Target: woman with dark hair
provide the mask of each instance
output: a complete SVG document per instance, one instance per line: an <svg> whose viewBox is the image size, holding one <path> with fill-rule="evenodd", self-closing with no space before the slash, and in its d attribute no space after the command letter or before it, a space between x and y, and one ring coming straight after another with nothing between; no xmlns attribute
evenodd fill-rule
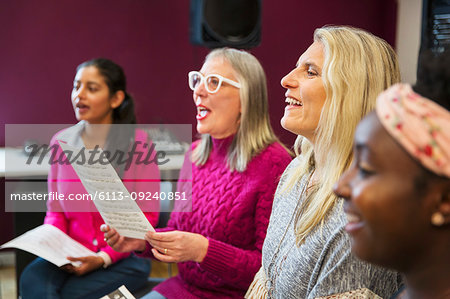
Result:
<svg viewBox="0 0 450 299"><path fill-rule="evenodd" d="M395 297L412 299L439 298L450 298L450 114L449 110L450 94L450 52L438 54L428 53L423 56L419 65L419 76L414 91L408 84L397 84L378 96L376 110L359 123L354 139L355 159L351 167L341 176L334 189L336 194L345 199L344 209L349 218L346 228L352 239L352 251L360 258L369 262L399 271L403 274L406 287Z"/></svg>
<svg viewBox="0 0 450 299"><path fill-rule="evenodd" d="M359 124L355 137L355 160L351 168L342 175L335 188L335 193L345 199L344 209L348 216L346 228L352 239L352 251L361 259L403 272L407 287L398 298L450 298L450 123L450 112L430 100L415 93L409 85L398 84L381 94L378 99L376 111L369 115Z"/></svg>
<svg viewBox="0 0 450 299"><path fill-rule="evenodd" d="M123 98L118 106L112 109L112 124L136 124L136 118L134 110L134 103L133 99L126 91L126 78L123 70L121 67L110 60L101 58L97 58L85 62L79 65L76 70L79 71L93 66L101 77L103 77L104 81L107 86L111 96L120 91L120 97L124 97Z"/></svg>
<svg viewBox="0 0 450 299"><path fill-rule="evenodd" d="M150 271L150 263L127 253L117 253L105 241L99 227L104 221L91 201L82 201L56 200L47 202L47 212L44 222L53 225L92 251L97 252L97 256L77 257L68 257L76 266L69 264L60 268L39 257L25 268L20 280L20 294L23 299L34 298L98 298L118 288L123 284L130 290L136 290L144 284ZM133 100L126 90L126 80L122 67L107 59L93 59L78 66L71 97L75 115L79 123L58 133L53 137L50 145L56 147L58 157L63 153L57 142L63 142L75 147L89 149L99 147L112 153L120 151L125 154L131 148L145 153L151 146L145 131L135 129L136 118L134 112ZM124 181L125 185L129 191L159 191L159 170L155 163L147 165L132 163L127 167L117 159L111 159L111 163ZM55 163L51 165L48 177L48 191L64 194L66 199L74 195L83 195L87 193L70 163ZM156 225L158 220L158 206L156 202L141 208L152 225ZM135 179L150 179L154 182L139 182Z"/></svg>

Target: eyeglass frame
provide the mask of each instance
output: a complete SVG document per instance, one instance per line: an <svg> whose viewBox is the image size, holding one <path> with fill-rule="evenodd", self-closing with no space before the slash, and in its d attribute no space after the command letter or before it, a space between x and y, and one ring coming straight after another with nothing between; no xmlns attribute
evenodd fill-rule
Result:
<svg viewBox="0 0 450 299"><path fill-rule="evenodd" d="M239 89L241 88L241 84L237 82L230 79L224 77L218 74L210 74L206 76L205 76L201 73L197 71L190 71L188 74L188 84L191 90L195 90L195 87L191 86L191 79L190 81L191 76L195 75L196 74L200 76L200 82L199 84L207 82L207 79L214 76L218 78L219 82L215 91L211 91L208 86L208 84L204 84L205 88L209 93L213 94L219 91L220 87L221 87L223 82L224 82L233 86Z"/></svg>

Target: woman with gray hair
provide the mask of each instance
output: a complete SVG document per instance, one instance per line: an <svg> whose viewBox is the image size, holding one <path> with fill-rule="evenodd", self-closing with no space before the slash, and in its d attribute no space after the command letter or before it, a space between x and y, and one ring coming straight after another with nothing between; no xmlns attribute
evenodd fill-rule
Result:
<svg viewBox="0 0 450 299"><path fill-rule="evenodd" d="M226 48L212 51L206 58L201 70L189 72L189 85L193 92L193 99L197 109L197 130L201 135L201 139L194 143L187 154L180 176L178 191L192 194L192 212L185 203L173 212L167 228L146 234L146 240L129 239L118 235L115 230L103 227L108 244L118 251L141 251L141 255L155 258L161 261L178 263L179 275L163 282L144 298L242 298L261 264L261 252L269 219L273 198L279 177L291 160L289 153L279 142L272 130L269 119L266 81L264 71L255 57L244 51ZM192 190L189 183L182 183L192 181Z"/></svg>
<svg viewBox="0 0 450 299"><path fill-rule="evenodd" d="M386 88L400 80L397 58L392 48L383 40L363 30L345 26L331 26L315 29L313 43L300 57L295 68L280 81L286 91L286 107L281 123L284 128L298 136L296 143L297 156L287 168L281 179L275 196L271 218L263 248L262 265L246 297L251 298L311 298L331 296L335 298L363 298L369 293L375 293L387 299L399 288L401 281L397 274L360 261L351 252L350 240L344 229L347 222L342 206L342 200L333 195L332 186L353 160L352 145L355 128L362 117L374 108L377 95ZM341 297L336 294L352 292Z"/></svg>

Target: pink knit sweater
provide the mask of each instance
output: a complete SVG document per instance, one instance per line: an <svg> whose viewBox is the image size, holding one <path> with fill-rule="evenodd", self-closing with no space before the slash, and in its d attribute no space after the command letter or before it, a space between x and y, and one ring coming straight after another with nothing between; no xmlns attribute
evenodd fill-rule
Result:
<svg viewBox="0 0 450 299"><path fill-rule="evenodd" d="M271 211L273 198L279 178L291 160L290 156L280 144L276 143L269 146L261 153L252 159L244 172L230 172L226 165L226 153L233 137L221 140L213 140L213 147L209 160L205 165L198 167L192 164L192 212L173 212L167 228L163 231L174 230L188 231L201 234L209 239L209 248L202 263L184 262L178 264L179 275L167 280L155 287L156 291L168 298L242 298L261 265L261 250L265 237ZM185 163L179 178L190 177L186 170L190 171L190 152L186 156ZM152 256L149 245L143 255Z"/></svg>

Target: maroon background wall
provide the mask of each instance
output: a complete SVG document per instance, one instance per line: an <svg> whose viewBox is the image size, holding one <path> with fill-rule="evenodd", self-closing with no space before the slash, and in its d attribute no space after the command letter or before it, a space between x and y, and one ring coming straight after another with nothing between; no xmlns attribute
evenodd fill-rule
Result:
<svg viewBox="0 0 450 299"><path fill-rule="evenodd" d="M76 66L81 62L96 57L107 57L122 65L128 78L128 88L136 100L139 123L189 123L195 125L195 111L187 81L187 71L200 68L207 49L191 45L189 41L189 0L160 1L152 0L41 0L37 1L21 0L1 0L0 5L0 119L0 146L4 146L4 124L25 123L31 124L54 123L74 123L75 119L70 102L70 94ZM284 91L279 84L280 80L295 64L299 56L311 43L314 29L326 24L345 24L364 28L385 39L392 45L395 39L396 0L350 0L328 1L292 0L267 0L263 2L262 23L262 44L251 51L261 62L267 73L271 116L274 129L284 142L291 145L296 137L284 131L278 123L284 112ZM5 227L4 222L9 224L12 216L0 208L0 227ZM2 229L0 240L9 238Z"/></svg>

